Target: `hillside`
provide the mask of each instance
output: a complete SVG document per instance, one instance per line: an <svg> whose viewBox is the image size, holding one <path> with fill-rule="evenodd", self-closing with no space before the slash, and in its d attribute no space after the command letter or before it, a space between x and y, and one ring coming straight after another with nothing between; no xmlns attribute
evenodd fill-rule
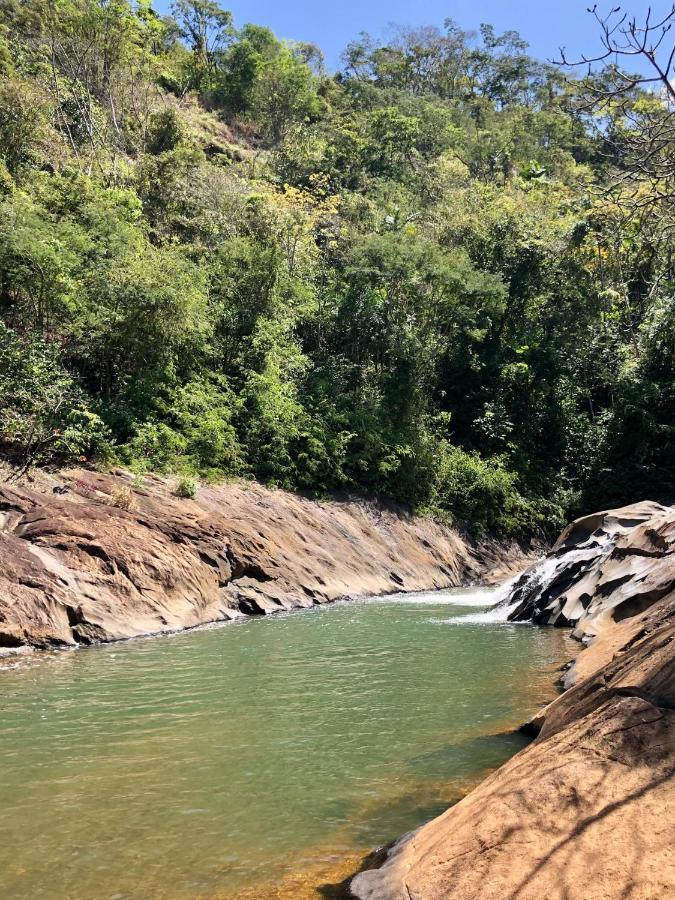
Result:
<svg viewBox="0 0 675 900"><path fill-rule="evenodd" d="M568 511L649 496L664 500L673 493L673 278L669 156L672 110L649 89L634 85L599 114L596 88L617 85L610 69L578 82L571 72L533 59L519 35L484 26L476 36L450 20L441 28L402 29L386 43L363 35L346 47L343 70L329 75L316 46L280 43L266 27L240 24L211 0L177 0L170 17L156 15L148 1L4 0L0 5L0 451L18 469L82 460L209 479L241 475L320 496L342 489L390 497L481 534L525 534L561 523ZM639 139L663 128L653 154Z"/></svg>

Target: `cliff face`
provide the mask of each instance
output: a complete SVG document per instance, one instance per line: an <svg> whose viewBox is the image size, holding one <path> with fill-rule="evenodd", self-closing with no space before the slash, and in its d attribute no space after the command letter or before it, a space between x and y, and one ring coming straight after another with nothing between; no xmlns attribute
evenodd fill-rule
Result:
<svg viewBox="0 0 675 900"><path fill-rule="evenodd" d="M453 808L395 845L382 869L362 873L352 880L352 893L362 900L479 900L578 900L675 897L675 650L675 509L652 504L640 504L578 520L563 533L544 563L517 583L510 604L510 617L572 625L580 637L592 641L565 676L568 689L536 718L537 740L502 767Z"/></svg>
<svg viewBox="0 0 675 900"><path fill-rule="evenodd" d="M255 485L225 485L201 488L196 499L177 499L164 479L146 478L140 486L126 474L104 475L74 469L42 484L41 490L0 485L0 647L53 646L113 640L141 634L169 631L250 614L264 614L327 602L340 597L453 586L501 561L498 553L477 556L455 532L434 523L359 502L318 503Z"/></svg>

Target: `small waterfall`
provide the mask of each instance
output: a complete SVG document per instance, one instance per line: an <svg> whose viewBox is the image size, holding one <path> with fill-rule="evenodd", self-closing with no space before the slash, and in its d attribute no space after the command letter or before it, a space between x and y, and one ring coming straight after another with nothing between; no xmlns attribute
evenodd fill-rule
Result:
<svg viewBox="0 0 675 900"><path fill-rule="evenodd" d="M563 546L549 552L523 573L504 583L498 590L500 597L491 607L483 612L459 617L456 621L468 623L516 623L537 622L543 624L568 624L560 617L566 589L578 581L591 569L597 569L599 558L604 559L611 553L616 543L617 535L600 531L595 533L582 543L569 547Z"/></svg>
<svg viewBox="0 0 675 900"><path fill-rule="evenodd" d="M490 611L501 616L503 620L516 622L533 621L545 624L568 624L559 620L566 590L573 584L578 583L590 569L599 570L602 561L613 551L618 535L598 530L582 543L568 547L563 546L553 550L528 569L515 581L506 597Z"/></svg>
<svg viewBox="0 0 675 900"><path fill-rule="evenodd" d="M459 623L476 624L487 623L506 622L510 611L513 607L506 604L516 584L522 576L517 575L495 588L482 591L476 588L476 593L485 597L482 604L477 604L490 607L482 612L466 614L449 620L454 624ZM462 602L460 597L460 605L474 605Z"/></svg>

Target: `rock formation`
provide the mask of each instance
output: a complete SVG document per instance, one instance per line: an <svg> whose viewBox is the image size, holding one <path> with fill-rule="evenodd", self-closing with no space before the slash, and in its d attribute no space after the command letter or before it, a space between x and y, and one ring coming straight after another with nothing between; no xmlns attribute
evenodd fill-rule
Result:
<svg viewBox="0 0 675 900"><path fill-rule="evenodd" d="M0 485L0 647L51 647L114 640L141 634L165 632L244 615L307 607L342 597L454 586L484 570L486 565L503 562L494 547L476 555L454 530L395 511L388 511L363 502L319 503L250 483L201 487L195 500L175 497L168 481L152 476L139 481L122 472L109 476L79 469L60 473L58 480L42 477L40 489Z"/></svg>
<svg viewBox="0 0 675 900"><path fill-rule="evenodd" d="M595 514L576 520L562 534L542 564L534 570L535 578L528 570L516 584L512 594L505 602L513 606L508 617L510 621L532 621L539 624L575 625L575 636L586 640L596 635L606 627L633 616L649 607L672 588L673 576L670 555L675 536L675 515L672 508L646 502L612 511Z"/></svg>
<svg viewBox="0 0 675 900"><path fill-rule="evenodd" d="M351 881L352 894L361 900L601 900L675 898L675 548L675 509L648 503L586 517L569 526L544 561L517 581L505 611L512 620L571 625L577 636L590 643L566 674L567 689L530 724L539 737L454 807L396 844L381 869L363 872Z"/></svg>

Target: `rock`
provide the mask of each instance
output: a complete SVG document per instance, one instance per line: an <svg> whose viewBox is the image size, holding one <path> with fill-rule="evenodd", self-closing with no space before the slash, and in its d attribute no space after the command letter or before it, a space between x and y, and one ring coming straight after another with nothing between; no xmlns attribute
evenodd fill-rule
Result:
<svg viewBox="0 0 675 900"><path fill-rule="evenodd" d="M548 578L523 577L515 590L531 587L530 598L521 596L520 603L528 603L532 618L555 623L563 616L589 644L566 674L568 689L528 724L539 737L450 810L395 844L382 868L361 873L350 882L353 896L362 900L597 900L675 898L675 698L675 581L673 563L675 509L647 503L579 519L564 532L549 555Z"/></svg>
<svg viewBox="0 0 675 900"><path fill-rule="evenodd" d="M511 621L533 621L540 624L575 625L575 637L591 639L605 628L644 611L675 587L675 510L655 503L640 503L617 510L594 514L577 520L565 530L543 562L524 574L505 603L514 606L509 615Z"/></svg>
<svg viewBox="0 0 675 900"><path fill-rule="evenodd" d="M555 737L537 741L498 770L457 805L395 846L383 868L358 875L351 882L352 895L361 900L541 900L611 900L630 897L651 900L675 896L675 827L672 818L675 730L675 712L634 697L614 697Z"/></svg>
<svg viewBox="0 0 675 900"><path fill-rule="evenodd" d="M581 656L565 680L577 682L541 712L541 737L549 737L561 731L578 718L588 714L612 698L619 696L632 696L639 697L666 709L675 709L675 590L648 610L618 628L616 636L611 630L597 639ZM580 671L588 670L588 675L580 680Z"/></svg>
<svg viewBox="0 0 675 900"><path fill-rule="evenodd" d="M448 587L477 576L487 566L505 564L495 545L482 557L455 532L432 522L363 502L319 503L250 483L201 487L196 499L179 499L165 480L148 476L140 486L121 469L110 476L82 470L61 471L57 485L42 484L43 491L8 485L0 486L0 646L63 646L126 638L141 634L165 632L245 615L263 615L351 596ZM112 502L121 490L134 492L131 508L120 508ZM510 547L509 554L522 560Z"/></svg>

